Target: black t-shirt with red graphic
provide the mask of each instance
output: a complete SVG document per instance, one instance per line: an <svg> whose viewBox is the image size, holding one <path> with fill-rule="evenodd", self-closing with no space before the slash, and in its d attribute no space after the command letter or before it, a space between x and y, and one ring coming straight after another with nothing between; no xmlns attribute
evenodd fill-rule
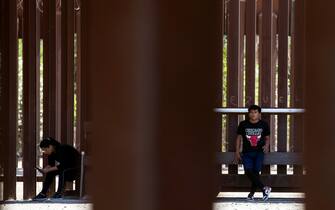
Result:
<svg viewBox="0 0 335 210"><path fill-rule="evenodd" d="M243 120L245 121L241 121L238 127L237 134L241 135L243 139L243 148L242 153L256 151L262 152L263 150L262 148L265 144L265 136L269 136L270 135L270 131L268 123L262 120L260 120L256 123L252 123L248 120Z"/></svg>

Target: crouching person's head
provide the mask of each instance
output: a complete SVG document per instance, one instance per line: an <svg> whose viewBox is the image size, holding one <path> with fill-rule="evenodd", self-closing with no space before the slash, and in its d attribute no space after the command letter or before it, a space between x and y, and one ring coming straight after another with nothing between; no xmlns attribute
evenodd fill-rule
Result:
<svg viewBox="0 0 335 210"><path fill-rule="evenodd" d="M39 147L40 147L43 153L43 154L48 155L50 155L55 152L56 148L60 145L60 143L54 139L50 137L46 138L44 138L40 143Z"/></svg>

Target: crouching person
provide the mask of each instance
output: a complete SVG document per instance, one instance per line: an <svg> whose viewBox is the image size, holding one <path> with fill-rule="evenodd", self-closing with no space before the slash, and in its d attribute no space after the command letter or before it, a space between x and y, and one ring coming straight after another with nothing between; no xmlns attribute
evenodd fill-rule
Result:
<svg viewBox="0 0 335 210"><path fill-rule="evenodd" d="M51 198L62 198L62 194L64 190L66 180L67 181L72 181L77 179L80 175L80 153L72 146L64 144L60 144L59 142L52 138L46 138L41 141L39 146L43 152L47 157L48 161L48 165L44 168L38 170L45 175L42 191L37 195L32 200L47 199L47 193L56 176L58 176L58 187L56 193Z"/></svg>

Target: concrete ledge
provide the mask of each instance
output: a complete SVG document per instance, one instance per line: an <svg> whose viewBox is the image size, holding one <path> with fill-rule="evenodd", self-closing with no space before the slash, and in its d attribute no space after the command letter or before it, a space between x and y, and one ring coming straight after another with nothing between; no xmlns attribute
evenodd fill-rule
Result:
<svg viewBox="0 0 335 210"><path fill-rule="evenodd" d="M3 210L92 210L93 208L93 204L85 202L81 202L80 200L66 200L63 199L59 200L47 200L42 202L30 201L6 201L1 203L0 205L0 209Z"/></svg>

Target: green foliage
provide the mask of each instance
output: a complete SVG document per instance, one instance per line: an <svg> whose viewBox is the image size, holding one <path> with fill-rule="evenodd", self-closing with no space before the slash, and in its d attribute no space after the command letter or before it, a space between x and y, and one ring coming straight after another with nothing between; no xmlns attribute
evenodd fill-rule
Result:
<svg viewBox="0 0 335 210"><path fill-rule="evenodd" d="M227 36L225 35L223 39L223 71L223 85L222 89L223 91L222 95L223 95L222 101L222 105L223 107L227 106L227 96L226 98L227 92L227 74L228 70L227 65Z"/></svg>
<svg viewBox="0 0 335 210"><path fill-rule="evenodd" d="M17 155L18 157L22 157L23 142L23 137L24 133L23 132L23 113L24 109L23 104L24 103L23 98L23 40L19 38L18 43L18 63L17 82L18 90L17 95L18 93L17 100L17 114L18 119L17 128ZM39 85L40 91L39 89L40 94L39 98L40 106L39 120L39 131L40 131L38 139L41 139L43 134L43 42L41 39L40 46L40 72L39 70L40 78ZM39 142L36 143L37 151L39 151L38 146Z"/></svg>

